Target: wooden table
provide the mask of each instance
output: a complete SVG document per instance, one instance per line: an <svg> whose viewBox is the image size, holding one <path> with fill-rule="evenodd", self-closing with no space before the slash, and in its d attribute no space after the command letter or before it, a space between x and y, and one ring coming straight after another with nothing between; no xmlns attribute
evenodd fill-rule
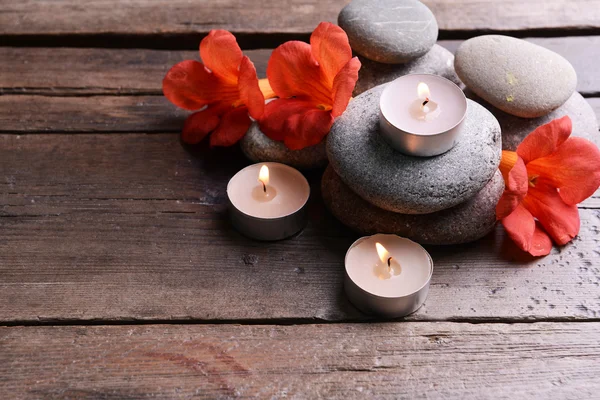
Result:
<svg viewBox="0 0 600 400"><path fill-rule="evenodd" d="M292 240L266 244L242 238L227 222L225 182L247 163L238 148L209 150L206 145L183 146L178 135L185 115L161 96L161 80L170 66L182 60L196 58L198 41L213 27L233 30L263 77L271 48L289 39L305 39L320 20L334 21L345 0L204 0L89 0L0 0L0 336L0 398L88 398L99 399L252 397L273 398L361 397L368 398L591 398L600 394L600 194L580 205L582 229L573 243L540 260L519 255L501 229L475 243L447 248L429 247L436 266L426 305L403 321L376 321L358 313L342 293L343 256L356 237L325 210L319 192L320 173L311 173L310 226ZM440 21L440 44L454 50L461 40L490 30L528 38L567 57L579 75L578 88L600 115L600 10L600 0L451 0L426 0Z"/></svg>

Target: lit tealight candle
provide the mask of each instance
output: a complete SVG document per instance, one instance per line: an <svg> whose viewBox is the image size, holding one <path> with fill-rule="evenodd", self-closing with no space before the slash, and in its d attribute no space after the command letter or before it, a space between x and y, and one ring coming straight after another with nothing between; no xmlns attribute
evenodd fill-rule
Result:
<svg viewBox="0 0 600 400"><path fill-rule="evenodd" d="M310 192L309 184L302 174L293 168L283 164L275 163L262 163L248 166L237 173L228 183L227 192L230 204L230 214L233 225L239 231L246 236L260 240L279 240L294 235L304 228L307 220L306 207Z"/></svg>
<svg viewBox="0 0 600 400"><path fill-rule="evenodd" d="M349 300L359 309L365 313L382 315L386 317L395 318L405 316L417 310L425 302L433 269L433 262L427 251L420 245L408 239L394 235L378 234L370 237L364 237L356 241L348 250L345 260L346 275L344 288Z"/></svg>
<svg viewBox="0 0 600 400"><path fill-rule="evenodd" d="M423 74L404 75L388 84L380 97L380 130L385 140L394 148L408 155L421 156L432 156L441 154L451 149L458 140L467 109L467 100L462 90L452 82L442 76Z"/></svg>

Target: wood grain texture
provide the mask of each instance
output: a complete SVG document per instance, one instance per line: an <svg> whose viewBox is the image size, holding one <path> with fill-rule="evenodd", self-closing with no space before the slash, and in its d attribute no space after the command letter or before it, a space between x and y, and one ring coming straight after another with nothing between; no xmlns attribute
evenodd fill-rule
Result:
<svg viewBox="0 0 600 400"><path fill-rule="evenodd" d="M327 1L305 0L265 0L249 2L234 0L219 0L203 1L169 0L87 1L83 7L77 0L24 0L17 2L4 2L3 11L0 15L0 35L59 35L63 34L88 35L92 34L165 36L182 34L201 35L212 29L225 29L238 33L280 33L309 34L320 21L336 22L338 13L348 0ZM441 31L491 30L498 31L540 30L554 29L585 30L600 28L600 1L596 0L532 0L528 1L508 0L500 3L494 0L424 0L435 14Z"/></svg>
<svg viewBox="0 0 600 400"><path fill-rule="evenodd" d="M0 393L16 398L138 399L145 398L426 398L430 399L533 398L594 398L600 389L600 343L598 339L599 322L584 323L486 324L425 323L339 324L332 325L266 326L219 325L76 327L0 327Z"/></svg>
<svg viewBox="0 0 600 400"><path fill-rule="evenodd" d="M84 135L0 135L0 320L5 323L74 320L308 320L342 321L365 319L348 302L342 292L344 253L357 236L341 226L325 209L319 194L319 173L309 175L312 186L309 227L296 238L276 243L261 243L239 236L227 221L225 184L246 162L238 149L214 150L182 147L176 134ZM600 210L583 209L581 235L569 245L544 258L532 259L520 254L500 229L477 243L443 248L429 247L436 265L427 304L409 319L416 320L451 320L596 319L600 314L600 270L597 261L600 250Z"/></svg>
<svg viewBox="0 0 600 400"><path fill-rule="evenodd" d="M80 97L55 97L32 95L10 95L0 97L0 132L42 132L46 133L61 132L86 133L93 132L181 132L186 117L190 112L173 106L164 96L102 96Z"/></svg>
<svg viewBox="0 0 600 400"><path fill-rule="evenodd" d="M198 51L182 51L135 49L92 49L70 48L28 48L0 47L0 94L36 94L58 96L81 95L108 95L117 94L158 95L162 94L162 79L170 67L178 62L188 59L199 59ZM600 57L600 35L579 37L545 38L528 38L528 40L558 53L571 62L578 74L578 83L577 90L587 96L600 95L600 77L595 68L597 61ZM266 67L272 50L250 50L245 52L255 64L260 79L266 76ZM462 41L443 41L439 44L454 52Z"/></svg>
<svg viewBox="0 0 600 400"><path fill-rule="evenodd" d="M199 51L183 51L135 49L92 49L70 48L28 48L0 47L0 94L79 95L110 95L115 94L162 95L162 81L166 73L173 65L184 60L200 60ZM260 78L265 77L268 59L272 50L249 50L244 53L249 56L254 63Z"/></svg>

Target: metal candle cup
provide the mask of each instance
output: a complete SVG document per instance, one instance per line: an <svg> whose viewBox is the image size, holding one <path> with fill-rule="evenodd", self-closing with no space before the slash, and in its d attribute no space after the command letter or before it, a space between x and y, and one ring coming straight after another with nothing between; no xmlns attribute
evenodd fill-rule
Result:
<svg viewBox="0 0 600 400"><path fill-rule="evenodd" d="M379 117L380 131L385 140L395 149L405 154L415 156L433 156L441 154L449 150L458 142L467 109L467 102L463 91L455 84L447 79L440 76L427 74L412 74L400 77L387 85L380 98L380 112ZM420 92L423 86L428 91L424 95Z"/></svg>
<svg viewBox="0 0 600 400"><path fill-rule="evenodd" d="M424 302L427 296L430 282L433 271L433 262L428 252L420 245L408 239L399 237L395 235L377 234L369 237L360 238L350 246L345 259L345 275L344 290L351 303L364 313L380 315L389 318L396 318L403 317L416 311ZM388 252L383 258L376 248L381 246Z"/></svg>
<svg viewBox="0 0 600 400"><path fill-rule="evenodd" d="M306 206L310 193L310 187L307 181L301 173L295 169L283 164L269 162L251 165L238 172L228 183L227 192L230 208L230 218L233 225L239 232L248 237L259 240L270 241L285 239L299 232L306 226L307 220ZM266 180L258 178L265 166L269 169Z"/></svg>

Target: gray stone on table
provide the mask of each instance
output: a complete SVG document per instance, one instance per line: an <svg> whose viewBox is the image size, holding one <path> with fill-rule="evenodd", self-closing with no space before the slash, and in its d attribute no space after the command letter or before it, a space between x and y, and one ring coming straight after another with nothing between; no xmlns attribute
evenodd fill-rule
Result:
<svg viewBox="0 0 600 400"><path fill-rule="evenodd" d="M352 95L356 96L365 91L381 84L389 82L399 77L410 74L432 74L442 76L452 81L462 87L463 85L454 70L454 55L449 51L436 44L425 55L407 63L403 64L384 64L369 60L363 57L359 57L362 64L359 74L359 78Z"/></svg>
<svg viewBox="0 0 600 400"><path fill-rule="evenodd" d="M492 105L509 114L525 118L536 118L547 114L564 104L575 91L577 80L576 72L568 61L561 56L545 48L523 40L501 35L487 35L466 40L455 53L455 70L459 77L469 89Z"/></svg>
<svg viewBox="0 0 600 400"><path fill-rule="evenodd" d="M430 50L437 40L438 32L438 26L434 15L425 5L416 0L354 0L343 8L338 17L338 23L347 33L351 47L357 53L369 59L382 63L398 64L407 62L422 56Z"/></svg>
<svg viewBox="0 0 600 400"><path fill-rule="evenodd" d="M474 197L452 208L429 214L415 215L395 213L381 209L369 203L353 192L339 177L332 168L328 167L323 176L322 185L322 195L325 203L334 216L351 229L365 235L371 235L377 233L388 233L403 236L422 244L447 245L471 242L484 236L494 228L496 221L495 207L504 189L504 182L501 174L498 170L489 182Z"/></svg>
<svg viewBox="0 0 600 400"><path fill-rule="evenodd" d="M531 119L517 117L506 113L498 109L474 95L470 91L466 91L467 96L487 108L497 119L500 125L502 132L502 145L504 150L510 150L514 151L527 135L540 126L567 115L571 118L573 127L572 136L585 138L589 140L600 147L600 135L598 121L594 110L585 98L580 94L576 92L560 107L545 116Z"/></svg>
<svg viewBox="0 0 600 400"><path fill-rule="evenodd" d="M326 139L322 142L316 145L305 148L301 150L290 150L281 142L272 140L261 132L256 122L253 122L247 133L240 142L241 149L248 159L254 162L277 162L289 165L295 168L302 169L311 169L320 168L326 166L328 162L326 151Z"/></svg>
<svg viewBox="0 0 600 400"><path fill-rule="evenodd" d="M495 173L501 159L501 136L499 124L491 113L482 106L469 100L462 134L456 146L446 153L433 157L414 157L405 155L391 148L381 136L379 128L379 99L385 85L381 85L362 94L352 100L345 113L336 120L328 137L327 151L330 164L341 178L350 188L364 199L380 208L406 214L426 214L453 207L472 197L486 185Z"/></svg>

